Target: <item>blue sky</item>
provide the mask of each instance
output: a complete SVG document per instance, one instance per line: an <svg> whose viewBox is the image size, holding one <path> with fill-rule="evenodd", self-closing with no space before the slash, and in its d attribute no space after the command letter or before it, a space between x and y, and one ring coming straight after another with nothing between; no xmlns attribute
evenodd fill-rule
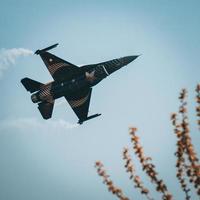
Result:
<svg viewBox="0 0 200 200"><path fill-rule="evenodd" d="M199 10L200 2L196 0L188 1L143 0L121 1L46 1L21 1L2 0L0 10L0 49L6 49L23 47L34 51L39 48L43 48L57 42L61 44L51 52L75 64L96 63L123 56L142 54L138 59L106 79L94 88L91 101L90 113L102 113L102 116L77 127L75 124L77 119L69 105L59 99L54 111L53 118L48 121L42 119L36 107L30 100L30 96L21 85L20 80L24 77L29 77L44 83L53 80L38 56L21 57L5 71L0 81L1 100L0 109L0 199L13 200L36 200L61 200L68 199L77 200L81 199L110 200L115 199L107 190L101 179L97 175L93 165L96 160L101 160L105 165L114 182L131 198L136 199L142 199L139 193L133 188L123 167L122 150L124 146L131 146L127 128L132 125L139 128L138 134L145 149L146 154L152 157L159 173L176 199L182 199L183 195L178 186L178 182L175 177L175 139L170 121L170 113L178 110L178 94L181 88L186 87L189 91L189 105L192 136L196 149L200 154L198 130L195 123L194 100L194 88L199 81L200 67L199 55L200 49L200 30L199 25L200 15ZM148 179L142 172L138 161L132 153L139 174L147 185L152 189L152 195L158 200L160 196L155 192Z"/></svg>

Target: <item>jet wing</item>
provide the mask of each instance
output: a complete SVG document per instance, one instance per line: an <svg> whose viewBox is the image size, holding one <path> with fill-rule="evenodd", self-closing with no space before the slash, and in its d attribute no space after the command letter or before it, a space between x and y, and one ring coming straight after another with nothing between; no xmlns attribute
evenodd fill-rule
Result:
<svg viewBox="0 0 200 200"><path fill-rule="evenodd" d="M68 62L48 52L43 51L45 52L40 53L40 55L47 68L55 81L59 81L68 80L74 77L74 76L80 72L80 68L79 67Z"/></svg>
<svg viewBox="0 0 200 200"><path fill-rule="evenodd" d="M86 89L74 94L73 96L69 97L65 96L66 99L75 113L79 119L79 122L80 124L88 119L88 115L90 100L91 96L92 88L88 88L90 89Z"/></svg>

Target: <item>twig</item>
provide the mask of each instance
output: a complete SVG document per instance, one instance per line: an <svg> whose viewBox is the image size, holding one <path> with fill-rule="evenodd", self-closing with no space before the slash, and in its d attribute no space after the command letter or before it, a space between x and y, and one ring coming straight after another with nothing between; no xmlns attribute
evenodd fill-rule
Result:
<svg viewBox="0 0 200 200"><path fill-rule="evenodd" d="M124 148L123 153L123 159L125 160L126 164L125 163L126 172L130 174L130 179L133 180L134 184L134 187L139 189L141 193L141 194L145 195L148 200L155 200L149 196L149 192L150 193L148 189L143 186L143 182L142 182L140 177L136 175L136 174L133 162L129 153L129 149L128 148Z"/></svg>
<svg viewBox="0 0 200 200"><path fill-rule="evenodd" d="M129 198L124 195L122 190L116 186L114 185L113 181L108 177L111 177L107 174L105 168L104 170L104 165L99 161L98 160L95 164L95 166L97 170L98 175L102 177L103 179L103 183L107 185L105 186L107 186L109 191L113 193L112 194L116 196L121 200L129 200Z"/></svg>
<svg viewBox="0 0 200 200"><path fill-rule="evenodd" d="M156 190L161 193L162 193L162 199L165 200L172 200L172 196L169 192L166 185L164 184L163 180L158 178L157 176L158 174L155 170L155 164L154 166L151 162L152 159L150 157L146 157L144 154L143 148L140 144L139 141L139 137L135 134L137 130L136 128L130 128L130 130L129 132L131 136L131 140L133 144L133 148L135 152L135 153L138 157L141 164L142 164L143 170L150 178L152 183L154 183L156 186Z"/></svg>
<svg viewBox="0 0 200 200"><path fill-rule="evenodd" d="M178 141L177 142L177 150L175 154L177 158L176 166L177 170L177 174L176 175L178 179L182 189L185 194L185 196L186 200L190 200L191 198L190 194L189 196L190 189L188 187L185 179L184 176L186 173L186 167L184 155L184 144L182 140L183 140L182 133L180 129L180 124L177 123L177 114L175 113L174 112L171 116L172 125L174 126L174 132L177 137Z"/></svg>
<svg viewBox="0 0 200 200"><path fill-rule="evenodd" d="M197 92L196 96L196 100L197 104L196 108L197 122L199 129L200 131L200 84L198 84L196 88L196 94Z"/></svg>

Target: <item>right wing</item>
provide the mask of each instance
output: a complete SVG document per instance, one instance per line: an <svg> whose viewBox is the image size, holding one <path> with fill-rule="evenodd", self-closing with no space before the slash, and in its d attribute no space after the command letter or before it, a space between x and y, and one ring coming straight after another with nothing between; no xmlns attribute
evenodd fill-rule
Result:
<svg viewBox="0 0 200 200"><path fill-rule="evenodd" d="M40 55L47 68L55 81L59 81L68 80L72 78L81 71L79 67L68 62L48 52L42 52Z"/></svg>

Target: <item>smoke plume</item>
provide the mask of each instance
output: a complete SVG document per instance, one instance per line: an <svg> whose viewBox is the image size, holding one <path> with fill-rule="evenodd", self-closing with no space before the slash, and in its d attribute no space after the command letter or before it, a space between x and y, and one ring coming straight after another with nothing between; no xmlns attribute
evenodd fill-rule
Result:
<svg viewBox="0 0 200 200"><path fill-rule="evenodd" d="M22 57L20 56L24 56L33 55L33 51L29 50L30 49L18 48L13 48L11 49L1 49L0 52L0 78L1 78L3 74L8 68L10 66L14 64L15 64L17 58Z"/></svg>
<svg viewBox="0 0 200 200"><path fill-rule="evenodd" d="M0 134L8 131L9 132L13 132L13 131L17 132L18 131L28 133L32 132L32 133L40 131L40 132L45 133L63 133L72 129L79 127L79 126L80 125L71 123L62 119L53 120L47 121L39 120L35 118L19 118L15 119L8 119L0 120Z"/></svg>

